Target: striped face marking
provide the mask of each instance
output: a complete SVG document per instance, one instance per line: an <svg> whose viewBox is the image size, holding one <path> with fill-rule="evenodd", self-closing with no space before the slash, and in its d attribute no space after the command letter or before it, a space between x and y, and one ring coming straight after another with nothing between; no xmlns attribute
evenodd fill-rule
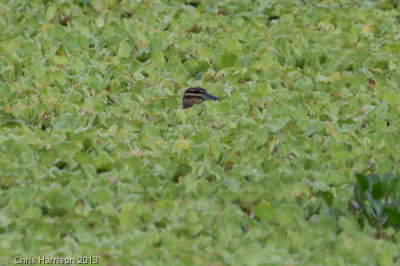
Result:
<svg viewBox="0 0 400 266"><path fill-rule="evenodd" d="M190 88L186 90L184 94L184 98L196 98L203 99L206 93L206 91L204 89L200 88Z"/></svg>

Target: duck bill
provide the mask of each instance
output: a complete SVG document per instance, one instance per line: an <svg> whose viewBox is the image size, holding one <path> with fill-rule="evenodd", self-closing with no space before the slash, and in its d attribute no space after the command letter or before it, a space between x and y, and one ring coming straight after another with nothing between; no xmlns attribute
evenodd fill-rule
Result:
<svg viewBox="0 0 400 266"><path fill-rule="evenodd" d="M220 98L212 95L208 93L207 92L204 96L204 100L216 100L220 101Z"/></svg>

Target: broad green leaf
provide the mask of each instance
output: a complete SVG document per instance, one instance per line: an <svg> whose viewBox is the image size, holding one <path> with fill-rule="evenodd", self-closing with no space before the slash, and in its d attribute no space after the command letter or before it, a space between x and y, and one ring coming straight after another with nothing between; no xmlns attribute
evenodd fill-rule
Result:
<svg viewBox="0 0 400 266"><path fill-rule="evenodd" d="M356 174L357 183L361 194L362 194L368 190L369 188L369 182L367 177L362 174Z"/></svg>
<svg viewBox="0 0 400 266"><path fill-rule="evenodd" d="M371 193L373 197L375 200L379 200L383 198L386 192L387 188L387 186L382 182L377 182L379 183L375 183L372 187L372 189Z"/></svg>
<svg viewBox="0 0 400 266"><path fill-rule="evenodd" d="M54 19L57 16L58 6L53 4L51 5L49 5L46 11L45 18L46 21L50 21Z"/></svg>
<svg viewBox="0 0 400 266"><path fill-rule="evenodd" d="M254 215L255 213L256 217L263 221L277 221L277 214L275 209L272 205L271 207L271 203L263 203L259 205L254 209Z"/></svg>
<svg viewBox="0 0 400 266"><path fill-rule="evenodd" d="M92 204L96 205L100 204L103 204L107 202L111 202L113 198L113 192L108 189L109 188L104 187L100 187L100 188L93 189L91 193L90 194L90 200Z"/></svg>
<svg viewBox="0 0 400 266"><path fill-rule="evenodd" d="M162 69L164 67L165 61L164 57L162 52L158 50L157 50L153 52L152 53L152 58L154 62L158 67L158 68Z"/></svg>
<svg viewBox="0 0 400 266"><path fill-rule="evenodd" d="M184 140L177 140L174 144L173 148L175 151L179 151L188 150L190 147L190 143L188 141Z"/></svg>
<svg viewBox="0 0 400 266"><path fill-rule="evenodd" d="M161 137L161 132L159 128L153 125L145 125L142 130L147 136L152 137Z"/></svg>
<svg viewBox="0 0 400 266"><path fill-rule="evenodd" d="M102 11L106 6L105 4L105 0L91 0L90 2L94 9L95 10L98 12Z"/></svg>
<svg viewBox="0 0 400 266"><path fill-rule="evenodd" d="M132 48L129 44L124 41L122 41L119 46L118 55L119 57L126 58L130 57L132 49Z"/></svg>
<svg viewBox="0 0 400 266"><path fill-rule="evenodd" d="M122 206L120 215L119 219L121 227L123 230L127 230L133 226L134 226L135 219L134 212L134 208L133 203L129 202L127 203L126 203Z"/></svg>
<svg viewBox="0 0 400 266"><path fill-rule="evenodd" d="M225 52L225 53L219 56L218 59L218 66L221 68L226 68L235 66L238 60L238 56L236 53L230 52Z"/></svg>

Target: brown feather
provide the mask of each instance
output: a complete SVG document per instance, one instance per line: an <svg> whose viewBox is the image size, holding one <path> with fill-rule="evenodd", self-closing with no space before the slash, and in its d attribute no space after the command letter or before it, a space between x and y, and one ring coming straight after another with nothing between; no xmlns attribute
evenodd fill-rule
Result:
<svg viewBox="0 0 400 266"><path fill-rule="evenodd" d="M200 104L203 100L202 98L198 98L192 97L194 98L184 98L183 101L183 108L187 108L191 107L195 104Z"/></svg>

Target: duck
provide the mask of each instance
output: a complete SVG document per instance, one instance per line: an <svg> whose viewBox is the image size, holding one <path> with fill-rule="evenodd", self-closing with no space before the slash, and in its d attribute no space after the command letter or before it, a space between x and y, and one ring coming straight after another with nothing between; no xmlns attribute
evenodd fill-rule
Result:
<svg viewBox="0 0 400 266"><path fill-rule="evenodd" d="M209 100L216 100L220 101L221 99L208 93L204 88L198 87L187 88L183 95L182 100L182 104L184 109L192 107L195 104L199 104L204 101Z"/></svg>

